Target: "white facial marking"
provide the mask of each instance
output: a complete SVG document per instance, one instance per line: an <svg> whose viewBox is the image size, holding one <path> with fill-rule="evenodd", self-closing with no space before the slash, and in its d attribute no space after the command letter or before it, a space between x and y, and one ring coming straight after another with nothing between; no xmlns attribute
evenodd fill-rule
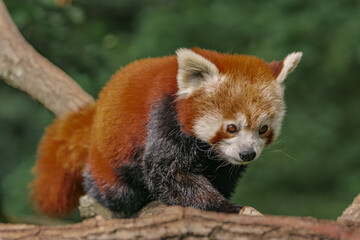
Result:
<svg viewBox="0 0 360 240"><path fill-rule="evenodd" d="M265 145L265 140L259 137L257 133L247 130L243 129L234 137L229 139L225 139L219 144L219 148L223 154L223 158L224 157L230 162L234 164L246 164L250 162L244 162L240 157L239 153L246 151L256 151L256 159L260 155Z"/></svg>
<svg viewBox="0 0 360 240"><path fill-rule="evenodd" d="M196 135L197 136L202 140L208 142L210 142L220 128L221 128L223 120L222 119L222 115L214 111L214 112L209 113L197 120L194 125L194 131Z"/></svg>
<svg viewBox="0 0 360 240"><path fill-rule="evenodd" d="M240 112L237 114L237 122L240 123L241 126L243 127L247 127L248 125L246 117L246 115Z"/></svg>
<svg viewBox="0 0 360 240"><path fill-rule="evenodd" d="M276 114L273 120L272 119L272 124L271 126L273 130L274 136L274 138L277 138L279 136L281 129L282 123L285 113L285 109L281 110L279 110Z"/></svg>

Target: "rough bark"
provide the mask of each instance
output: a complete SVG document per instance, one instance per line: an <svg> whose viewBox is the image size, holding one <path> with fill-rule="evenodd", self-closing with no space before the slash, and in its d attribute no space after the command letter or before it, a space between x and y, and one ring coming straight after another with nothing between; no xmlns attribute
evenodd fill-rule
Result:
<svg viewBox="0 0 360 240"><path fill-rule="evenodd" d="M340 217L339 216L338 221L353 221L360 222L360 193L354 200L352 204L346 209L344 211Z"/></svg>
<svg viewBox="0 0 360 240"><path fill-rule="evenodd" d="M147 218L117 219L107 220L101 217L92 218L77 224L52 227L45 227L30 225L12 225L0 224L0 239L43 239L349 239L360 239L360 223L352 222L339 222L324 220L318 220L311 218L275 217L271 216L263 217L259 217L241 216L210 212L205 212L191 208L183 208L178 206L166 207L166 210L157 215Z"/></svg>
<svg viewBox="0 0 360 240"><path fill-rule="evenodd" d="M80 86L65 73L41 55L30 45L26 41L22 36L12 21L2 0L0 0L0 79L5 80L8 84L29 94L58 116L62 115L70 110L75 110L79 107L87 103L94 101L91 96L82 90Z"/></svg>
<svg viewBox="0 0 360 240"><path fill-rule="evenodd" d="M279 217L268 216L262 217L254 217L208 212L190 208L183 208L176 206L168 207L161 205L149 206L140 213L138 218L124 219L115 219L107 220L101 217L90 219L77 224L52 227L18 224L0 224L0 239L116 239L131 239L135 238L142 239L196 239L200 238L219 239L360 239L360 222L353 222L359 219L359 196L351 207L346 210L338 222L325 220L319 220L311 218ZM58 116L70 111L75 110L82 105L94 100L80 88L70 77L39 54L25 41L11 20L2 0L0 0L0 78L4 79L7 83L28 93L44 105ZM350 219L354 221L347 221L343 219Z"/></svg>

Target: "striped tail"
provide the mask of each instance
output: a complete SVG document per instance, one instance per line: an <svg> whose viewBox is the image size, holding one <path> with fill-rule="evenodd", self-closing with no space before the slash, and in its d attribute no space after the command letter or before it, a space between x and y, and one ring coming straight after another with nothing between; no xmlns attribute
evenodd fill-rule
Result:
<svg viewBox="0 0 360 240"><path fill-rule="evenodd" d="M32 199L37 209L50 216L63 215L70 212L75 207L78 202L79 197L83 194L82 183L82 173L86 163L87 159L90 142L90 135L91 127L95 110L95 105L91 104L84 107L77 111L56 119L46 130L46 132L42 138L38 148L38 159L34 170L36 177L30 186L32 189Z"/></svg>

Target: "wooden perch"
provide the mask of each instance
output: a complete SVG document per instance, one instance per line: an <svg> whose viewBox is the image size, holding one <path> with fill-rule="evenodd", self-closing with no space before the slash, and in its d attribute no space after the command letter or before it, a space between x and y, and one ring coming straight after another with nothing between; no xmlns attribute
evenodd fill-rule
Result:
<svg viewBox="0 0 360 240"><path fill-rule="evenodd" d="M9 240L12 239L341 239L354 240L360 238L360 223L350 222L339 222L324 220L318 220L311 218L275 217L271 216L261 217L237 216L238 215L209 212L205 212L191 208L184 208L177 206L168 207L160 214L147 218L117 219L107 220L101 217L92 218L77 224L52 227L45 227L30 225L12 225L0 224L0 238Z"/></svg>
<svg viewBox="0 0 360 240"><path fill-rule="evenodd" d="M203 239L207 238L212 239L354 239L360 239L360 222L354 222L359 221L360 209L359 205L360 199L360 194L345 212L338 222L311 218L293 217L276 217L272 216L254 217L201 211L193 208L184 208L177 206L149 205L140 212L138 218L108 220L99 216L77 224L52 227L20 224L0 224L0 239L119 239ZM11 20L2 0L0 0L0 78L4 79L7 83L28 93L57 115L61 116L67 112L75 110L84 104L94 101L92 97L82 90L70 77L39 54L25 41Z"/></svg>

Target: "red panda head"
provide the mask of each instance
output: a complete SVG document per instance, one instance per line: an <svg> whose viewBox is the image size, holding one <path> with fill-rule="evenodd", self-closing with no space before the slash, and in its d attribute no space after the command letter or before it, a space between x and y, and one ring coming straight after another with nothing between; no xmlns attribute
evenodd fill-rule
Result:
<svg viewBox="0 0 360 240"><path fill-rule="evenodd" d="M177 77L178 87L178 99L180 103L179 118L184 131L210 144L218 155L233 164L245 164L258 157L264 148L275 140L279 134L283 118L285 113L284 92L283 82L289 73L295 69L302 56L301 52L290 53L282 62L273 62L269 64L253 56L221 54L213 51L198 49L177 49L178 71Z"/></svg>

